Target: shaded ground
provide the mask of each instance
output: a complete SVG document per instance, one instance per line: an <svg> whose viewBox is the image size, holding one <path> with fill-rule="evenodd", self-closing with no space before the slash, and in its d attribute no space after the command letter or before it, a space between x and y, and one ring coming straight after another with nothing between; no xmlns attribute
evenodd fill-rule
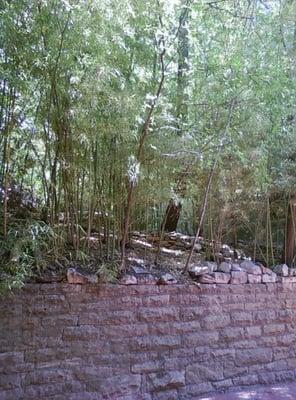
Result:
<svg viewBox="0 0 296 400"><path fill-rule="evenodd" d="M196 398L196 400L296 400L296 383L292 383L290 384L281 384L269 386L262 387L258 387L246 388L245 390L235 391L228 392L224 394L217 394L207 395L200 397Z"/></svg>

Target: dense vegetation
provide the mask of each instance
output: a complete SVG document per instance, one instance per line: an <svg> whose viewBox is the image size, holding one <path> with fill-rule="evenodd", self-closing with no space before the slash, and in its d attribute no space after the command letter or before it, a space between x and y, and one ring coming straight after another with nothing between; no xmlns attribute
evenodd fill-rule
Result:
<svg viewBox="0 0 296 400"><path fill-rule="evenodd" d="M148 0L0 0L0 7L0 125L1 242L0 247L1 277L9 287L19 285L33 270L41 270L50 260L63 264L70 260L84 261L91 257L88 239L94 231L102 234L95 257L98 262L124 270L125 249L130 230L175 230L195 235L200 215L205 214L199 229L206 238L237 244L239 240L248 241L254 257L269 265L281 258L291 265L294 261L295 233L294 220L296 143L295 139L296 5L293 0Z"/></svg>

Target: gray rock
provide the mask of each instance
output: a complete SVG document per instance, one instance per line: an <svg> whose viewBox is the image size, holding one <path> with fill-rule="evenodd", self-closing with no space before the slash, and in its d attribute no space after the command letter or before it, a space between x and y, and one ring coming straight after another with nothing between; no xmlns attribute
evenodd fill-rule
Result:
<svg viewBox="0 0 296 400"><path fill-rule="evenodd" d="M258 275L248 274L248 283L252 284L255 283L262 283L262 275Z"/></svg>
<svg viewBox="0 0 296 400"><path fill-rule="evenodd" d="M209 267L208 268L210 273L214 272L218 270L218 264L216 262L206 261L201 265Z"/></svg>
<svg viewBox="0 0 296 400"><path fill-rule="evenodd" d="M218 266L218 270L219 272L230 273L231 269L231 263L223 262Z"/></svg>
<svg viewBox="0 0 296 400"><path fill-rule="evenodd" d="M278 277L278 282L285 283L296 283L296 276L289 276L287 277L282 276Z"/></svg>
<svg viewBox="0 0 296 400"><path fill-rule="evenodd" d="M296 276L296 268L289 268L289 276Z"/></svg>
<svg viewBox="0 0 296 400"><path fill-rule="evenodd" d="M208 274L201 275L199 276L198 281L201 283L210 284L214 284L216 283L215 278L213 272L212 274L206 273Z"/></svg>
<svg viewBox="0 0 296 400"><path fill-rule="evenodd" d="M232 258L231 257L233 256L234 252L228 245L224 244L225 245L222 245L221 251L224 257Z"/></svg>
<svg viewBox="0 0 296 400"><path fill-rule="evenodd" d="M289 269L287 265L285 264L279 264L281 265L276 265L273 269L273 271L277 274L281 276L285 276L285 277L289 276Z"/></svg>
<svg viewBox="0 0 296 400"><path fill-rule="evenodd" d="M262 277L262 282L265 283L275 283L277 280L277 275L274 273L270 274L263 274Z"/></svg>
<svg viewBox="0 0 296 400"><path fill-rule="evenodd" d="M125 275L121 278L119 283L125 285L136 285L138 282L136 277L132 275L127 274Z"/></svg>
<svg viewBox="0 0 296 400"><path fill-rule="evenodd" d="M83 274L79 272L74 268L69 268L67 271L67 279L68 283L73 284L78 284L97 283L98 281L98 276L94 274Z"/></svg>
<svg viewBox="0 0 296 400"><path fill-rule="evenodd" d="M134 273L139 274L143 274L147 273L147 269L146 271L143 267L134 265L134 266L131 267L131 269L132 269Z"/></svg>
<svg viewBox="0 0 296 400"><path fill-rule="evenodd" d="M201 380L212 382L210 381L215 381L223 379L223 374L222 370L217 367L210 367L199 364L201 363L197 363L195 364L189 364L187 368L186 369L186 378L189 384L190 383L194 383Z"/></svg>
<svg viewBox="0 0 296 400"><path fill-rule="evenodd" d="M225 284L229 283L230 279L230 274L225 273L221 272L215 272L211 274L207 274L200 277L199 282L204 283L208 283Z"/></svg>
<svg viewBox="0 0 296 400"><path fill-rule="evenodd" d="M180 387L185 386L185 371L180 372L178 371L170 371L161 375L155 373L151 374L149 374L149 382L151 389L152 392L161 391L177 388Z"/></svg>
<svg viewBox="0 0 296 400"><path fill-rule="evenodd" d="M159 279L158 283L161 284L168 285L172 284L176 284L177 282L177 281L174 276L169 273L165 273L164 275L163 273Z"/></svg>
<svg viewBox="0 0 296 400"><path fill-rule="evenodd" d="M267 268L262 265L260 266L263 274L272 275L273 273L273 271L269 268Z"/></svg>
<svg viewBox="0 0 296 400"><path fill-rule="evenodd" d="M208 267L209 266L199 265L193 265L195 266L191 266L188 271L190 275L194 278L195 278L201 275L210 273L211 272Z"/></svg>
<svg viewBox="0 0 296 400"><path fill-rule="evenodd" d="M233 263L231 266L231 271L242 271L242 267L241 269L240 264L236 263Z"/></svg>
<svg viewBox="0 0 296 400"><path fill-rule="evenodd" d="M202 249L202 245L200 243L196 243L194 246L194 250L198 252L200 252Z"/></svg>
<svg viewBox="0 0 296 400"><path fill-rule="evenodd" d="M139 284L147 284L156 285L158 282L158 278L155 276L151 274L141 274L137 277L138 283Z"/></svg>
<svg viewBox="0 0 296 400"><path fill-rule="evenodd" d="M259 275L263 274L262 273L262 271L260 267L252 262L253 261L248 260L244 260L240 265L241 269L250 274Z"/></svg>
<svg viewBox="0 0 296 400"><path fill-rule="evenodd" d="M232 271L231 274L231 279L230 283L233 284L243 284L247 283L248 277L246 272L244 271Z"/></svg>

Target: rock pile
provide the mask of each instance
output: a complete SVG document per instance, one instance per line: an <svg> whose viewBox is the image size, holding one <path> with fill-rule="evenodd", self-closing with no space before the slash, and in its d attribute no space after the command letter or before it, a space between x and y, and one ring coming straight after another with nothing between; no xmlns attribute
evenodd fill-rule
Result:
<svg viewBox="0 0 296 400"><path fill-rule="evenodd" d="M276 265L273 269L267 268L260 264L256 264L250 260L230 262L223 262L219 264L207 261L201 262L197 265L192 265L188 271L191 278L196 282L206 284L247 284L274 283L278 282L285 283L296 283L296 269L292 268L288 268L286 264ZM141 267L134 267L129 272L125 274L120 278L119 283L125 285L135 285L139 284L158 285L167 285L176 284L179 282L173 274L166 272L157 274L152 273ZM77 284L98 283L98 277L95 275L85 275L77 271L73 268L68 268L67 281L72 284Z"/></svg>
<svg viewBox="0 0 296 400"><path fill-rule="evenodd" d="M296 282L296 269L290 268L284 264L278 265L271 269L267 268L260 264L255 263L250 260L242 260L244 261L227 262L223 262L218 265L216 262L201 262L200 264L191 266L189 270L189 273L192 278L198 282L202 283L221 284L228 284L226 283L234 284L257 283L270 283L281 282L285 283L292 282Z"/></svg>

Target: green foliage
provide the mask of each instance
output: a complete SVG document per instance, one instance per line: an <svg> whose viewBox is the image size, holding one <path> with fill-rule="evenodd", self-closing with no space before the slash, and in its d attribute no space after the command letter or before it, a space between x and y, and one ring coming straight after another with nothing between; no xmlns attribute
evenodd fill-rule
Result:
<svg viewBox="0 0 296 400"><path fill-rule="evenodd" d="M62 256L64 249L64 237L59 233L55 232L53 228L41 221L14 220L10 225L6 239L1 238L0 243L0 256L1 260L0 271L1 291L10 290L16 288L21 287L27 279L40 272L46 267L48 263L54 260L58 256Z"/></svg>
<svg viewBox="0 0 296 400"><path fill-rule="evenodd" d="M26 225L18 226L10 218L12 211L8 206L8 237L2 244L4 251L19 253L13 263L2 267L4 274L20 277L18 282L23 281L33 268L43 268L43 253L63 253L64 243L72 243L70 258L87 261L89 250L80 240L95 230L104 235L104 243L100 245L98 258L111 260L117 254L123 225L129 161L135 153L145 118L150 109L161 72L160 56L165 42L165 83L153 114L139 170L139 178L132 211L131 229L158 229L169 198L183 201L180 229L192 230L200 205L208 171L214 157L220 156L211 196L211 218L207 219L205 232L211 232L209 220L219 221L222 208L232 205L236 219L242 225L253 226L259 216L253 210L261 210L262 200L278 192L284 195L293 190L295 179L295 2L288 1L274 2L247 0L218 2L181 0L170 1L110 0L63 1L51 0L15 1L1 0L0 5L0 119L0 187L16 183L31 190L38 201L38 209L43 208L47 225L37 222L35 228ZM227 213L225 234L231 237L232 216ZM180 18L188 7L189 13L180 31ZM63 239L56 240L56 228L60 223ZM38 234L33 241L25 242L34 233L38 224ZM277 215L282 222L284 207L279 207ZM250 235L250 229L240 227L243 235ZM185 66L180 74L180 64Z"/></svg>

